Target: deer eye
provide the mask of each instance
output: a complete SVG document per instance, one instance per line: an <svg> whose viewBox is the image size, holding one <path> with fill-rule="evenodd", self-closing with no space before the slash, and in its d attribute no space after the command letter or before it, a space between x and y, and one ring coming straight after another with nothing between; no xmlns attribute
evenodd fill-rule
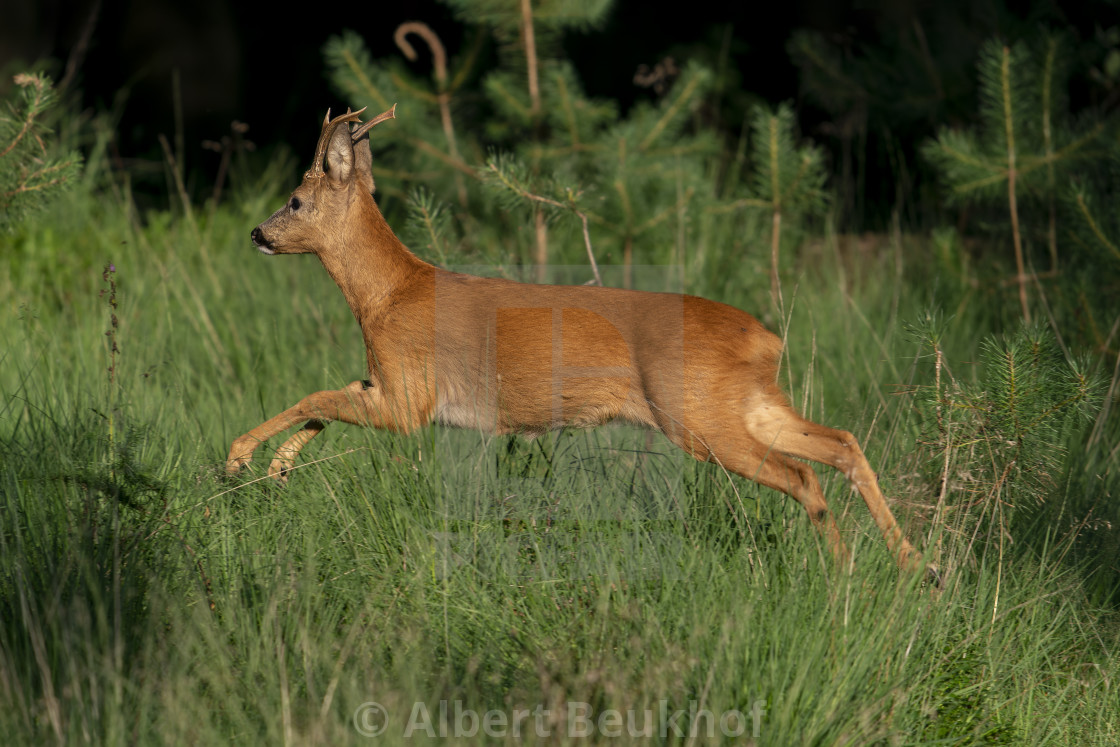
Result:
<svg viewBox="0 0 1120 747"><path fill-rule="evenodd" d="M298 197L293 196L290 202L290 206L291 210L296 211L301 207L301 202Z"/></svg>

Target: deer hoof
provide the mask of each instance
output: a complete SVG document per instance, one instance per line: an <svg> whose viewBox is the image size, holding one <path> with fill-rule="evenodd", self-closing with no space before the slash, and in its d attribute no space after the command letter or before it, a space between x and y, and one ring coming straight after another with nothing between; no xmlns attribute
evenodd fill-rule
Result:
<svg viewBox="0 0 1120 747"><path fill-rule="evenodd" d="M234 477L246 466L251 462L251 456L240 456L242 457L229 458L226 463L226 470L227 476Z"/></svg>
<svg viewBox="0 0 1120 747"><path fill-rule="evenodd" d="M287 484L289 473L293 465L293 461L285 459L275 458L270 464L268 471L268 476L281 484Z"/></svg>

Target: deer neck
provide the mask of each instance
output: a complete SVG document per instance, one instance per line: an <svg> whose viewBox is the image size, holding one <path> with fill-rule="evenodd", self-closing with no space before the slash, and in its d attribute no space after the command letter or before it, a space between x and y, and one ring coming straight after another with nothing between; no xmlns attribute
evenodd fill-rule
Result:
<svg viewBox="0 0 1120 747"><path fill-rule="evenodd" d="M392 302L393 295L428 265L409 251L395 235L370 197L367 204L359 204L351 214L357 216L357 220L348 220L344 229L337 234L337 239L318 254L323 266L341 290L358 322L363 328L383 314Z"/></svg>

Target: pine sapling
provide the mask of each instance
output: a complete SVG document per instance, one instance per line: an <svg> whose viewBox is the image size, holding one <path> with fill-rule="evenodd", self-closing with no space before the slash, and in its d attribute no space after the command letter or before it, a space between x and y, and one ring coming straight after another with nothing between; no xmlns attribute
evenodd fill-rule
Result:
<svg viewBox="0 0 1120 747"><path fill-rule="evenodd" d="M823 187L826 177L821 149L811 143L800 146L796 144L794 111L786 102L775 111L762 107L755 108L751 120L751 193L736 204L769 212L771 220L770 267L771 297L775 310L781 313L783 308L780 279L780 248L784 218L820 214L827 203Z"/></svg>
<svg viewBox="0 0 1120 747"><path fill-rule="evenodd" d="M1007 205L1021 314L1028 324L1031 318L1028 288L1035 278L1027 269L1023 238L1025 230L1019 208L1024 196L1053 196L1061 175L1091 155L1089 147L1104 130L1101 122L1077 134L1063 124L1061 106L1065 82L1061 75L1061 46L1049 36L1039 53L1023 42L1008 45L996 40L988 41L981 50L979 68L981 125L974 131L942 129L935 140L927 141L922 151L948 185L950 202L1002 202ZM1057 266L1055 211L1051 210L1050 249L1052 270ZM1031 62L1040 57L1041 65Z"/></svg>
<svg viewBox="0 0 1120 747"><path fill-rule="evenodd" d="M41 74L22 73L13 77L18 89L14 102L6 102L5 110L0 110L0 227L10 227L18 219L39 211L71 185L79 173L81 158L74 152L58 154L57 145L50 140L50 130L42 123L48 112L58 101L49 77Z"/></svg>

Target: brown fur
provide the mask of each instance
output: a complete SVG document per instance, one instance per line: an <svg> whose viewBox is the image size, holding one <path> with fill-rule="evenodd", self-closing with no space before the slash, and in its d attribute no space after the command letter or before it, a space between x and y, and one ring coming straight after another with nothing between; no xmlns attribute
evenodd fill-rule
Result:
<svg viewBox="0 0 1120 747"><path fill-rule="evenodd" d="M338 390L316 393L233 441L226 468L232 474L248 463L259 444L296 425L306 424L277 450L268 474L283 480L302 447L333 420L407 433L432 422L499 433L537 434L566 426L587 427L619 419L658 430L689 454L794 497L824 534L838 558L847 553L814 471L801 458L836 467L855 484L900 565L912 567L921 559L902 533L878 487L876 477L852 434L809 422L794 411L776 384L781 341L749 314L723 304L691 296L591 287L532 285L445 272L417 258L394 235L371 196L373 185L368 139L352 139L348 125L360 112L325 122L316 161L289 203L252 232L255 243L268 253L315 253L341 290L364 334L369 378Z"/></svg>

